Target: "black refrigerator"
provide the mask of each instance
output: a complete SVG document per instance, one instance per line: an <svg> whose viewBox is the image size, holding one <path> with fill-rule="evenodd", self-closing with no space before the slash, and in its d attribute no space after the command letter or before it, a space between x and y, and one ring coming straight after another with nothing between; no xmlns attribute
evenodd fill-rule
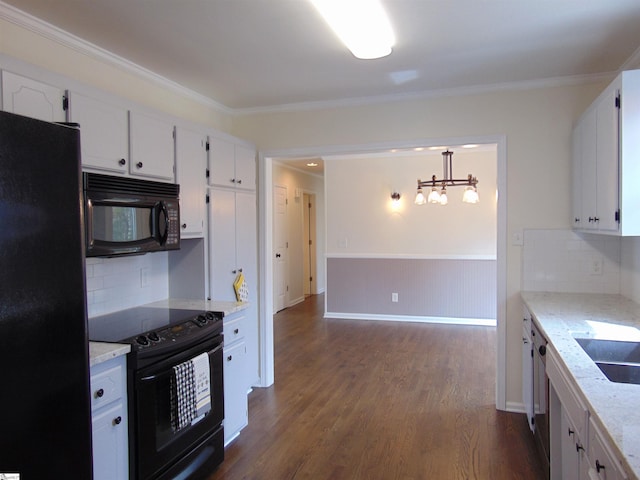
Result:
<svg viewBox="0 0 640 480"><path fill-rule="evenodd" d="M61 479L92 479L91 429L84 254L82 226L82 193L80 179L80 130L76 128L41 121L0 111L0 474L18 473L20 480Z"/></svg>

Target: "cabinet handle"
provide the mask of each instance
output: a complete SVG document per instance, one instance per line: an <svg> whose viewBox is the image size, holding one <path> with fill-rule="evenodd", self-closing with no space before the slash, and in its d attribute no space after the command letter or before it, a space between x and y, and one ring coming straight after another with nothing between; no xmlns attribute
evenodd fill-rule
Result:
<svg viewBox="0 0 640 480"><path fill-rule="evenodd" d="M570 429L572 428L568 428L568 435L570 436L574 435L574 431L572 430Z"/></svg>
<svg viewBox="0 0 640 480"><path fill-rule="evenodd" d="M600 463L597 459L595 463L597 472L599 473L600 471L605 469L605 466L601 464Z"/></svg>
<svg viewBox="0 0 640 480"><path fill-rule="evenodd" d="M236 179L235 178L231 178L233 179L230 179L231 184L232 183L236 183Z"/></svg>
<svg viewBox="0 0 640 480"><path fill-rule="evenodd" d="M599 222L599 218L598 217L594 217L594 221L597 222Z"/></svg>
<svg viewBox="0 0 640 480"><path fill-rule="evenodd" d="M234 331L234 335L235 333L236 335L239 333L239 329L236 328Z"/></svg>
<svg viewBox="0 0 640 480"><path fill-rule="evenodd" d="M232 273L235 274L237 273L237 270L232 270Z"/></svg>
<svg viewBox="0 0 640 480"><path fill-rule="evenodd" d="M230 355L227 357L227 361L231 361L232 359L232 355Z"/></svg>
<svg viewBox="0 0 640 480"><path fill-rule="evenodd" d="M242 180L241 179L237 180L236 184L237 183L238 184L242 184Z"/></svg>
<svg viewBox="0 0 640 480"><path fill-rule="evenodd" d="M100 398L103 397L104 393L104 390L101 388L95 392L95 396L96 398Z"/></svg>
<svg viewBox="0 0 640 480"><path fill-rule="evenodd" d="M123 158L119 160L118 163L120 166L124 166L126 164L126 160Z"/></svg>
<svg viewBox="0 0 640 480"><path fill-rule="evenodd" d="M584 448L581 444L577 443L576 444L576 451L579 452L582 450L584 450Z"/></svg>
<svg viewBox="0 0 640 480"><path fill-rule="evenodd" d="M239 268L238 270L239 272L243 272L243 268Z"/></svg>
<svg viewBox="0 0 640 480"><path fill-rule="evenodd" d="M574 222L576 223L580 222L580 219L578 218L574 218Z"/></svg>
<svg viewBox="0 0 640 480"><path fill-rule="evenodd" d="M183 223L182 226L183 229L186 229L187 228L187 224L185 223Z"/></svg>
<svg viewBox="0 0 640 480"><path fill-rule="evenodd" d="M523 343L523 344L527 345L525 344L528 344L528 340L524 337L522 337Z"/></svg>
<svg viewBox="0 0 640 480"><path fill-rule="evenodd" d="M136 165L137 168L139 169L143 167L143 162L138 162Z"/></svg>
<svg viewBox="0 0 640 480"><path fill-rule="evenodd" d="M113 425L119 425L122 421L122 420L121 416L116 417L113 421Z"/></svg>

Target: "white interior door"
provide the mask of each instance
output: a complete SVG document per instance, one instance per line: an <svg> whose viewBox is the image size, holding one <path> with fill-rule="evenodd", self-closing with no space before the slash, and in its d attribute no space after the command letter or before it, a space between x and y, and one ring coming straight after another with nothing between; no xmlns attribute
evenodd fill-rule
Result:
<svg viewBox="0 0 640 480"><path fill-rule="evenodd" d="M286 307L287 280L287 222L287 187L275 185L274 188L274 278L274 313L278 312Z"/></svg>

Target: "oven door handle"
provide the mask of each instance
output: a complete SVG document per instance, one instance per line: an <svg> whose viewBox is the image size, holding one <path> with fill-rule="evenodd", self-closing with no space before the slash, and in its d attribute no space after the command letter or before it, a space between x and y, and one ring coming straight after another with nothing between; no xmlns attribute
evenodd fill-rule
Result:
<svg viewBox="0 0 640 480"><path fill-rule="evenodd" d="M165 374L167 372L163 372L165 373L151 375L144 377L140 378L140 382L145 382L153 381L159 377L160 376ZM218 344L214 349L207 352L208 355L210 356L214 354L223 348L223 343Z"/></svg>

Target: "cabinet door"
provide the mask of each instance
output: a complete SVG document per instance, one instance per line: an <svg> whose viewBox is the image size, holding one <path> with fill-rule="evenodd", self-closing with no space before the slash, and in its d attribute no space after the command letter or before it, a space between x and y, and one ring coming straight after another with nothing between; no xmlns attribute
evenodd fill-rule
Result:
<svg viewBox="0 0 640 480"><path fill-rule="evenodd" d="M2 106L4 111L50 122L66 122L66 114L63 107L64 90L59 88L2 70Z"/></svg>
<svg viewBox="0 0 640 480"><path fill-rule="evenodd" d="M582 452L576 445L581 446L580 440L577 437L577 433L575 428L568 417L564 408L561 408L561 435L560 439L562 462L562 480L580 480L580 463Z"/></svg>
<svg viewBox="0 0 640 480"><path fill-rule="evenodd" d="M533 420L534 414L533 389L533 349L530 332L523 328L522 342L522 389L523 401L528 421L529 427L533 432L534 428Z"/></svg>
<svg viewBox="0 0 640 480"><path fill-rule="evenodd" d="M596 171L597 177L597 207L598 229L602 231L614 232L618 231L618 223L615 218L619 207L619 187L618 183L619 173L618 134L618 114L619 110L616 106L617 89L611 87L600 100L596 108L597 114L596 142L597 146L597 167Z"/></svg>
<svg viewBox="0 0 640 480"><path fill-rule="evenodd" d="M245 384L247 388L259 382L259 335L258 314L257 307L258 303L257 240L256 194L252 192L245 192L237 191L236 196L236 209L237 267L242 269L249 292L249 307L244 311L245 317L246 333L245 340L247 347L247 376Z"/></svg>
<svg viewBox="0 0 640 480"><path fill-rule="evenodd" d="M255 190L256 186L256 153L254 149L241 145L235 145L235 165L236 187L246 189Z"/></svg>
<svg viewBox="0 0 640 480"><path fill-rule="evenodd" d="M124 404L119 400L99 411L92 416L93 453L94 480L126 480L128 476L128 462L127 425Z"/></svg>
<svg viewBox="0 0 640 480"><path fill-rule="evenodd" d="M597 190L596 186L597 174L596 163L597 159L596 126L596 109L592 109L582 118L581 133L582 182L582 210L581 221L583 229L597 229Z"/></svg>
<svg viewBox="0 0 640 480"><path fill-rule="evenodd" d="M172 123L159 117L139 112L130 112L130 159L129 174L147 177L158 180L173 182L175 177L174 172L174 127Z"/></svg>
<svg viewBox="0 0 640 480"><path fill-rule="evenodd" d="M625 472L599 428L594 421L590 418L589 429L589 446L590 472L593 478L598 478L602 480L624 480L628 478Z"/></svg>
<svg viewBox="0 0 640 480"><path fill-rule="evenodd" d="M583 128L580 123L574 129L572 135L572 160L571 164L572 196L571 224L573 228L578 229L583 228L582 221L582 139L581 137Z"/></svg>
<svg viewBox="0 0 640 480"><path fill-rule="evenodd" d="M205 136L180 127L176 127L176 182L180 184L181 226L181 238L195 238L204 236L205 199L206 177L206 151Z"/></svg>
<svg viewBox="0 0 640 480"><path fill-rule="evenodd" d="M246 377L245 369L246 347L243 341L231 347L224 349L224 382L225 412L224 425L225 445L231 440L248 424L247 394L247 389L243 379Z"/></svg>
<svg viewBox="0 0 640 480"><path fill-rule="evenodd" d="M209 163L210 172L209 183L212 185L227 186L235 186L236 175L235 172L235 146L232 142L212 137L209 137L209 153L210 165Z"/></svg>
<svg viewBox="0 0 640 480"><path fill-rule="evenodd" d="M79 124L81 133L81 155L83 167L87 167L117 173L123 173L127 172L128 146L128 110L73 92L69 92L69 117L71 121Z"/></svg>
<svg viewBox="0 0 640 480"><path fill-rule="evenodd" d="M224 301L236 301L233 283L237 274L236 261L235 192L229 190L211 189L209 206L210 212L209 232L210 250L210 294L212 299Z"/></svg>

